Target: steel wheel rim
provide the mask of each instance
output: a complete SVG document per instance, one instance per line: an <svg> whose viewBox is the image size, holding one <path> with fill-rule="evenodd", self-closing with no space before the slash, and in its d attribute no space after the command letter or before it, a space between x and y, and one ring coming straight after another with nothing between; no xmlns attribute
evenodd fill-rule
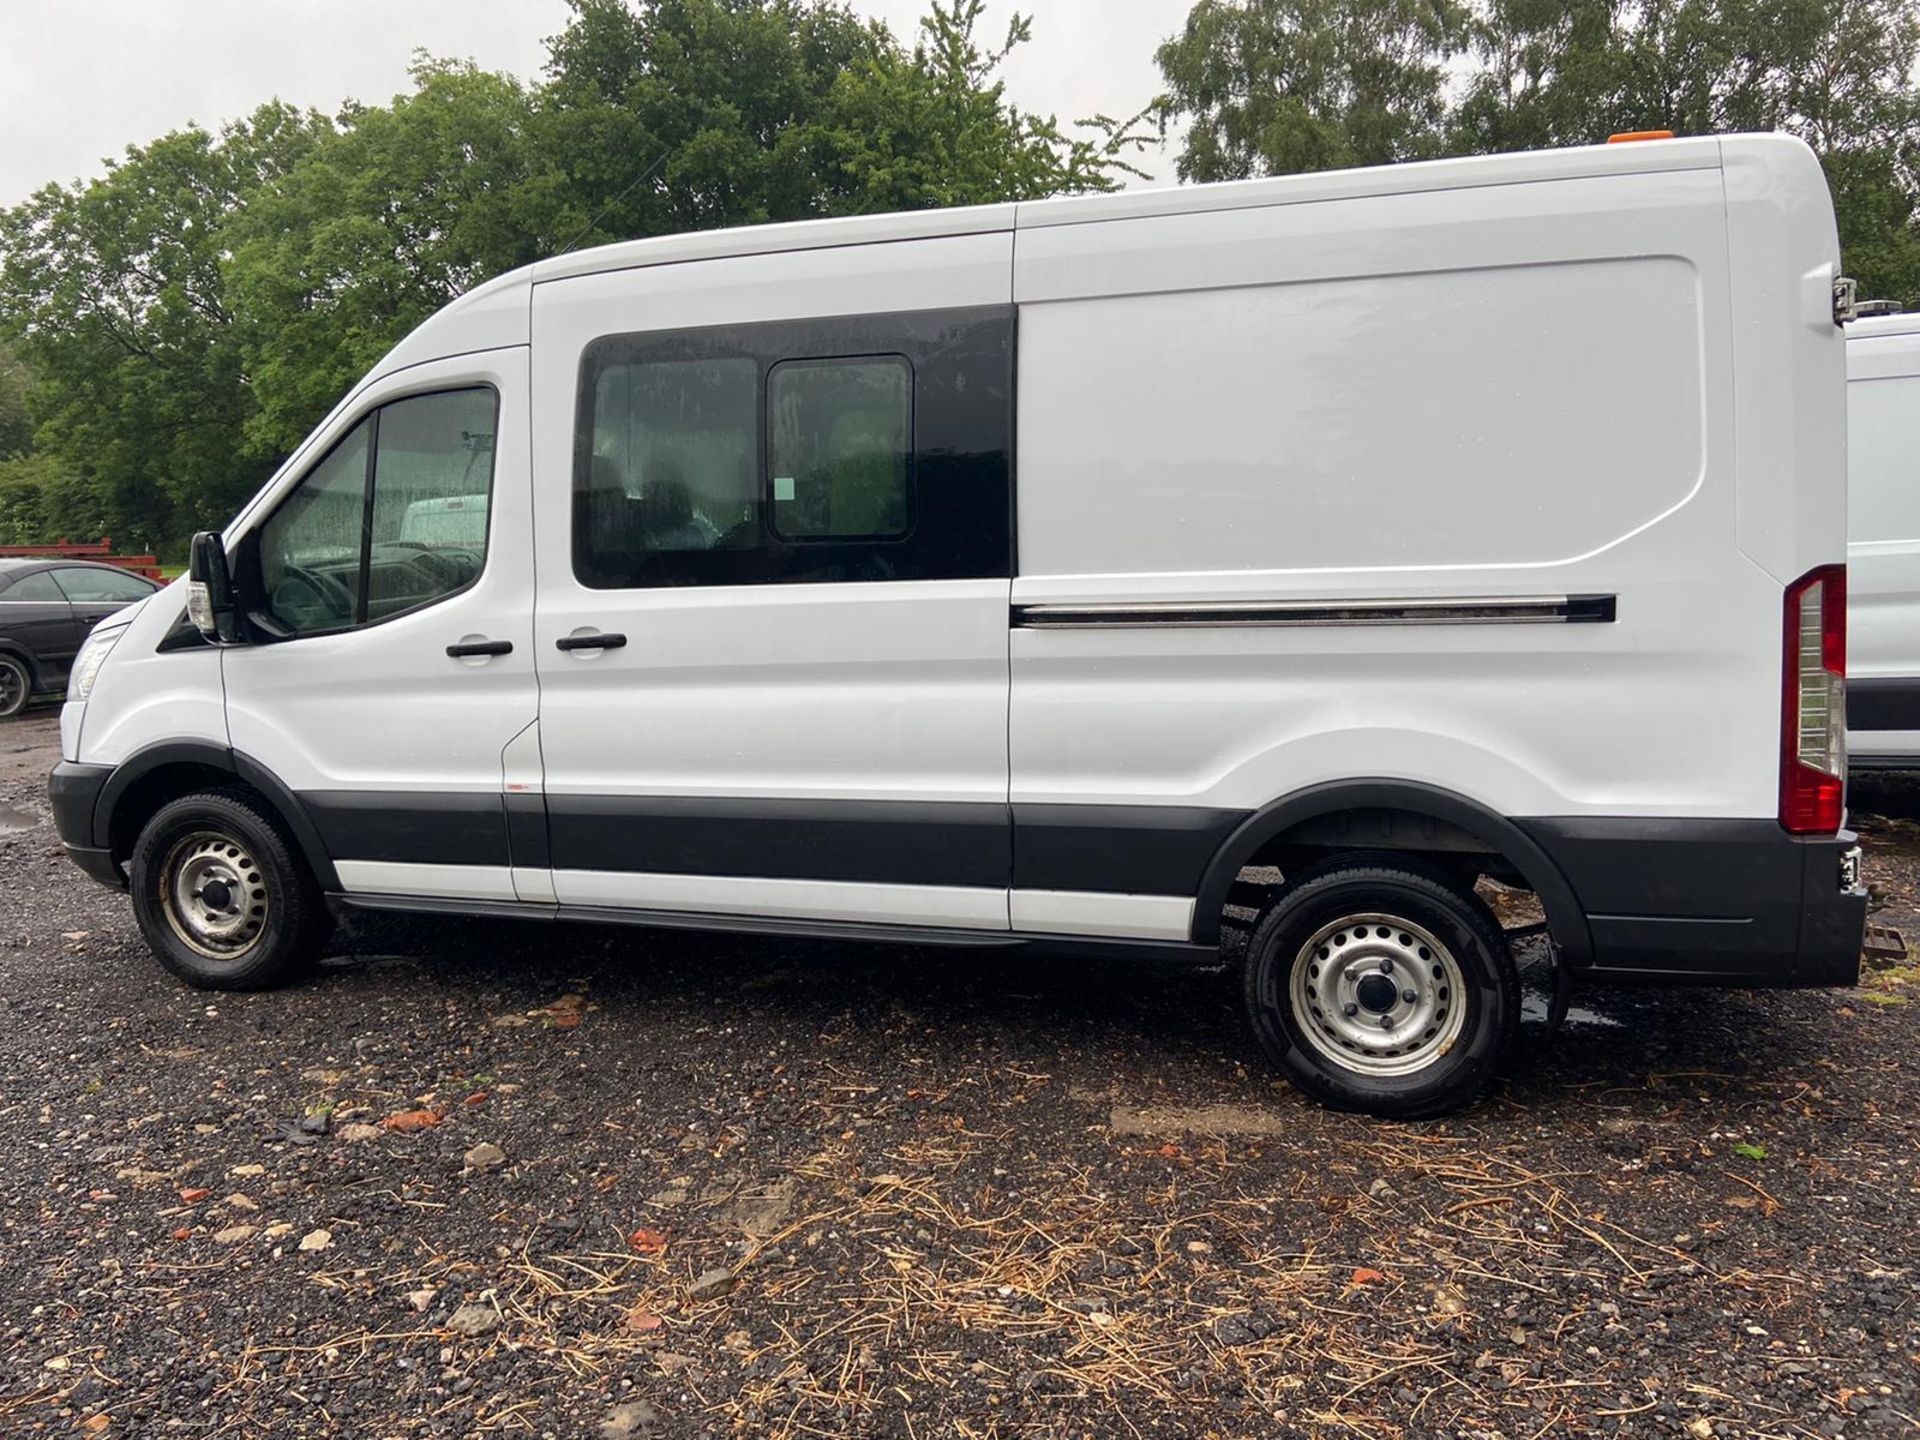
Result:
<svg viewBox="0 0 1920 1440"><path fill-rule="evenodd" d="M217 962L241 958L262 935L270 914L270 899L261 867L247 849L230 837L213 832L195 832L173 845L159 875L161 906L176 936L197 954Z"/></svg>
<svg viewBox="0 0 1920 1440"><path fill-rule="evenodd" d="M10 715L23 706L27 695L27 679L25 673L14 661L0 661L0 715Z"/></svg>
<svg viewBox="0 0 1920 1440"><path fill-rule="evenodd" d="M1318 1054L1346 1071L1374 1078L1390 1078L1419 1072L1447 1054L1458 1040L1465 1025L1466 977L1455 955L1428 930L1401 917L1378 913L1348 915L1320 927L1295 955L1289 978L1289 1002L1298 1031Z"/></svg>

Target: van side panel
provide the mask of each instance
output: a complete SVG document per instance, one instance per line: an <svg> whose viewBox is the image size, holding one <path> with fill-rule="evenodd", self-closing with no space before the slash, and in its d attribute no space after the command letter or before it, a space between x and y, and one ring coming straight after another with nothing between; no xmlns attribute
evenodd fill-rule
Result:
<svg viewBox="0 0 1920 1440"><path fill-rule="evenodd" d="M221 651L193 640L180 644L167 643L184 625L185 581L177 581L144 603L114 650L110 664L101 667L90 699L84 702L69 701L61 713L65 759L100 766L118 766L148 747L199 742L225 751L229 744L221 674Z"/></svg>
<svg viewBox="0 0 1920 1440"><path fill-rule="evenodd" d="M1018 521L1011 758L1017 861L1029 853L1020 806L1105 805L1139 811L1124 831L1145 853L1167 852L1153 815L1183 827L1196 809L1230 820L1312 785L1363 778L1437 785L1502 816L1772 816L1776 804L1780 588L1737 550L1726 233L1719 175L1688 170L1029 229L1016 233L1015 293L1021 302ZM1304 607L1305 618L1242 624L1048 624L1050 607L1205 606ZM1555 606L1571 597L1594 597L1609 618L1570 622ZM1453 607L1428 624L1393 607L1439 601Z"/></svg>
<svg viewBox="0 0 1920 1440"><path fill-rule="evenodd" d="M1200 559L1217 570L1405 573L1410 568L1554 567L1604 550L1680 508L1701 484L1705 452L1698 275L1685 260L1665 256L1458 270L1030 304L1022 312L1023 401L1046 418L1023 433L1022 573L1037 575L1183 572ZM1141 335L1156 337L1149 356L1133 348ZM1172 466L1184 483L1169 495ZM1105 524L1075 523L1097 512Z"/></svg>

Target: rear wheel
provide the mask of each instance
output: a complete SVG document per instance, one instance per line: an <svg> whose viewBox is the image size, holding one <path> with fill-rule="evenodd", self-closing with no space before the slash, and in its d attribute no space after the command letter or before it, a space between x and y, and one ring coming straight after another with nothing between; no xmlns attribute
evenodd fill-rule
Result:
<svg viewBox="0 0 1920 1440"><path fill-rule="evenodd" d="M18 715L25 707L32 689L30 673L24 663L16 657L8 654L0 654L0 718L8 718Z"/></svg>
<svg viewBox="0 0 1920 1440"><path fill-rule="evenodd" d="M1250 1022L1263 1049L1298 1086L1325 1102L1388 1117L1413 1118L1441 1114L1467 1104L1485 1088L1516 1034L1521 995L1511 953L1496 921L1477 896L1457 888L1437 872L1407 862L1348 857L1309 870L1285 886L1250 936L1245 971L1245 999Z"/></svg>
<svg viewBox="0 0 1920 1440"><path fill-rule="evenodd" d="M185 796L162 807L140 834L130 863L130 883L136 917L149 946L166 969L198 989L255 990L278 986L308 969L332 928L319 888L276 822L252 795L241 791L214 791Z"/></svg>

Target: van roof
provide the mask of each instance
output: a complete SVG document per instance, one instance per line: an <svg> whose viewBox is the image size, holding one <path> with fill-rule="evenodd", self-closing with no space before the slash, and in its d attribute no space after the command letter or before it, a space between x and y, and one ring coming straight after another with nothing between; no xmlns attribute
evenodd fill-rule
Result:
<svg viewBox="0 0 1920 1440"><path fill-rule="evenodd" d="M1761 137L1701 137L1452 159L1192 186L1175 186L993 205L816 220L671 235L611 244L539 261L529 268L534 284L595 273L696 260L1081 223L1595 176L1718 168L1724 143L1799 144L1784 137Z"/></svg>
<svg viewBox="0 0 1920 1440"><path fill-rule="evenodd" d="M542 260L482 283L448 303L394 347L366 380L406 366L454 354L528 343L531 334L529 290L540 282L684 262L1139 218L1617 175L1720 169L1744 160L1797 153L1794 163L1815 164L1804 143L1785 135L1742 135L1673 139L1461 158L1251 180L878 215L835 218L678 234L611 244Z"/></svg>

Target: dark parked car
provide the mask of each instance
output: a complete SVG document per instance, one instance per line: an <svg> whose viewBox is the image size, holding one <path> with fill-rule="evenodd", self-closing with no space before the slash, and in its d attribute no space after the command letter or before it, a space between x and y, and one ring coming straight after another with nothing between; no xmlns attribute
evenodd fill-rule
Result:
<svg viewBox="0 0 1920 1440"><path fill-rule="evenodd" d="M75 654L92 627L104 617L155 592L156 583L115 566L80 561L0 558L0 719L18 714L32 694L56 692L63 686Z"/></svg>

